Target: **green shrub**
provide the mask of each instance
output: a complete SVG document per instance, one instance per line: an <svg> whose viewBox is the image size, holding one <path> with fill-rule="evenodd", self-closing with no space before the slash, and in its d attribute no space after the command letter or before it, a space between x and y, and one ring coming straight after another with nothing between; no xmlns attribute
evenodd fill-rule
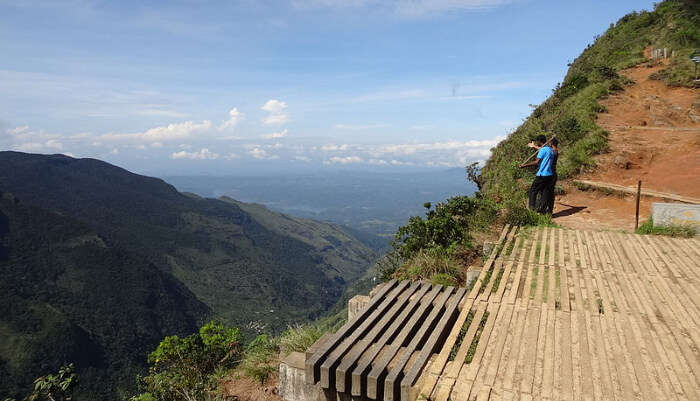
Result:
<svg viewBox="0 0 700 401"><path fill-rule="evenodd" d="M210 322L200 328L199 332L184 338L173 336L166 337L148 357L149 369L148 375L140 380L145 393L131 399L132 401L153 399L161 401L190 400L204 399L212 394L218 386L218 380L222 371L232 368L238 363L241 350L242 336L239 329L226 326L217 322Z"/></svg>
<svg viewBox="0 0 700 401"><path fill-rule="evenodd" d="M279 341L265 334L264 334L255 338L251 343L246 346L243 357L238 370L246 376L254 379L263 384L270 375L277 370L277 366L279 351Z"/></svg>
<svg viewBox="0 0 700 401"><path fill-rule="evenodd" d="M50 401L71 401L73 398L72 394L78 384L79 380L75 372L75 367L73 363L60 367L56 374L50 374L39 377L34 381L34 387L32 392L23 399L23 401L37 401L41 400ZM11 398L5 398L4 401L16 401Z"/></svg>
<svg viewBox="0 0 700 401"><path fill-rule="evenodd" d="M446 249L457 246L471 247L469 231L471 229L487 227L497 214L497 207L492 202L476 197L458 196L449 199L445 202L437 204L434 209L427 209L426 218L415 216L410 218L408 224L399 228L395 236L393 246L399 256L404 260L410 259L420 251L425 249L436 248Z"/></svg>
<svg viewBox="0 0 700 401"><path fill-rule="evenodd" d="M693 227L688 225L654 225L652 217L642 224L636 231L637 234L650 235L662 235L676 237L692 238L697 234L697 230Z"/></svg>

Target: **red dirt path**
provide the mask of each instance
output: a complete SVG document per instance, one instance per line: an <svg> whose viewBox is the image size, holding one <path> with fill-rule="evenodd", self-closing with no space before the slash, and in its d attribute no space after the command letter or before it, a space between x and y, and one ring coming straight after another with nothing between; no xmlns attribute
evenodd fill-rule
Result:
<svg viewBox="0 0 700 401"><path fill-rule="evenodd" d="M649 79L651 74L662 69L664 64L660 63L652 68L643 64L620 72L635 81L634 85L601 101L608 111L598 115L597 123L609 132L610 152L596 157L597 166L593 172L581 175L581 179L636 187L637 180L641 180L643 188L693 197L700 198L700 89L668 87L663 82ZM634 196L605 195L599 192L580 192L568 183L563 183L568 194L557 198L555 210L555 220L558 224L574 228L605 228L629 230L634 229ZM661 202L657 199L642 198L640 217L642 221L650 215L652 201ZM569 206L586 207L576 213ZM629 168L619 167L622 162L628 163Z"/></svg>

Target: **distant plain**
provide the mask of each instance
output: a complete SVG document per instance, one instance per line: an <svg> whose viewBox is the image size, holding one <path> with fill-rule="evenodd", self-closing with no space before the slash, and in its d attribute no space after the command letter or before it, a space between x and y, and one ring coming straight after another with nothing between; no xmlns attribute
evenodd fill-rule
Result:
<svg viewBox="0 0 700 401"><path fill-rule="evenodd" d="M243 202L262 204L274 210L296 216L329 221L389 239L400 225L405 224L410 216L421 215L425 212L424 203L442 201L454 195L472 195L476 188L466 180L464 169L454 169L413 172L369 172L351 171L310 174L290 174L255 176L170 176L162 178L182 192L189 192L206 197L216 197L227 196Z"/></svg>

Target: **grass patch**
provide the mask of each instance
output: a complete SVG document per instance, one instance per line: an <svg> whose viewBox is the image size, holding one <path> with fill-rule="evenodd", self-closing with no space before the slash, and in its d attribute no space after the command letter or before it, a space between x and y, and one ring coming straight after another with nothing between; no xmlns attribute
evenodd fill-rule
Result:
<svg viewBox="0 0 700 401"><path fill-rule="evenodd" d="M561 269L556 269L555 272L555 292L556 296L555 303L555 309L561 309L561 277Z"/></svg>
<svg viewBox="0 0 700 401"><path fill-rule="evenodd" d="M468 291L471 291L474 287L475 286L478 279L478 275L468 282L466 287Z"/></svg>
<svg viewBox="0 0 700 401"><path fill-rule="evenodd" d="M538 282L538 276L539 268L534 266L533 271L529 297L532 299L535 297L536 293L536 289Z"/></svg>
<svg viewBox="0 0 700 401"><path fill-rule="evenodd" d="M458 352L458 351L471 324L474 316L474 312L470 310L464 323L461 328L455 343L452 348L448 357L448 361L454 361Z"/></svg>
<svg viewBox="0 0 700 401"><path fill-rule="evenodd" d="M519 204L512 204L507 206L504 218L504 223L515 225L524 226L558 227L553 221L550 215L540 214L529 209Z"/></svg>
<svg viewBox="0 0 700 401"><path fill-rule="evenodd" d="M279 340L264 334L255 338L251 343L246 346L241 363L236 370L243 375L254 379L260 383L264 383L270 375L278 369Z"/></svg>
<svg viewBox="0 0 700 401"><path fill-rule="evenodd" d="M478 294L482 294L485 290L489 282L493 272L493 269L489 270L488 270L480 285L480 287L478 293Z"/></svg>
<svg viewBox="0 0 700 401"><path fill-rule="evenodd" d="M410 259L401 266L395 274L395 277L402 280L416 280L423 279L432 281L435 284L442 284L455 285L462 280L461 273L461 266L459 261L451 251L440 248L429 248L427 249L421 249Z"/></svg>
<svg viewBox="0 0 700 401"><path fill-rule="evenodd" d="M514 240L510 242L504 253L504 256L510 256L512 253L515 246L515 240Z"/></svg>
<svg viewBox="0 0 700 401"><path fill-rule="evenodd" d="M693 227L688 225L654 225L652 217L650 218L640 226L636 231L637 234L648 235L661 235L675 237L692 238L697 234L697 230Z"/></svg>
<svg viewBox="0 0 700 401"><path fill-rule="evenodd" d="M298 325L290 327L280 336L279 343L280 352L284 356L286 356L293 352L304 352L329 330L318 324L308 324L306 325Z"/></svg>
<svg viewBox="0 0 700 401"><path fill-rule="evenodd" d="M494 293L498 292L497 291L505 271L505 269L504 268L500 268L498 273L494 279L494 284L493 284L491 292Z"/></svg>
<svg viewBox="0 0 700 401"><path fill-rule="evenodd" d="M479 342L480 337L482 333L490 313L486 311L483 316L480 322L474 338L472 342L465 358L465 363L470 364L473 359L475 352Z"/></svg>

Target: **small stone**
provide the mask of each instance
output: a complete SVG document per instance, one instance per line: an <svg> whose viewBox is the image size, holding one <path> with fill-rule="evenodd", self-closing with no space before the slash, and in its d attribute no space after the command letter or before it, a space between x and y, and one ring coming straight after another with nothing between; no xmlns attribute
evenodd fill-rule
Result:
<svg viewBox="0 0 700 401"><path fill-rule="evenodd" d="M631 162L626 158L620 155L616 155L613 161L614 165L622 169L629 169L631 165Z"/></svg>
<svg viewBox="0 0 700 401"><path fill-rule="evenodd" d="M696 123L700 122L700 114L691 109L688 113L688 117L695 123Z"/></svg>

